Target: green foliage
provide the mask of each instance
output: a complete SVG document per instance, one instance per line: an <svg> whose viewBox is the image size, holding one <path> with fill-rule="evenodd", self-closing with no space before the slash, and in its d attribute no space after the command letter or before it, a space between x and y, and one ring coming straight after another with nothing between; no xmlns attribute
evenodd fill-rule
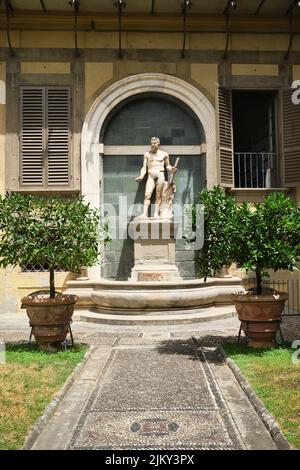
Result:
<svg viewBox="0 0 300 470"><path fill-rule="evenodd" d="M275 271L282 269L292 271L296 269L296 265L300 258L300 210L294 204L290 198L286 197L284 193L274 193L266 197L262 203L257 203L252 210L245 202L238 210L237 225L236 235L234 241L234 260L239 267L256 272L257 280L257 293L261 293L261 277L267 275L266 270L271 269Z"/></svg>
<svg viewBox="0 0 300 470"><path fill-rule="evenodd" d="M0 266L2 267L32 264L40 264L48 266L50 272L59 265L62 269L76 272L82 267L92 266L98 262L100 255L99 241L107 242L108 237L107 227L100 223L100 218L96 210L92 209L84 202L82 197L67 199L62 199L54 197L48 198L15 193L0 199Z"/></svg>
<svg viewBox="0 0 300 470"><path fill-rule="evenodd" d="M206 276L213 274L224 266L231 266L233 257L233 244L234 234L236 230L237 207L233 197L226 194L218 185L209 190L205 188L200 192L199 201L204 207L204 243L203 248L198 252L197 261L200 269L200 274ZM193 209L193 214L195 213L195 209Z"/></svg>
<svg viewBox="0 0 300 470"><path fill-rule="evenodd" d="M294 205L293 201L282 193L271 193L262 203L258 203L251 207L246 203L237 207L233 197L226 195L220 187L216 186L209 190L205 189L201 191L199 201L204 207L204 247L199 251L197 260L200 267L200 273L205 276L212 274L224 266L228 266L236 261L238 267L250 271L255 271L257 279L257 293L262 293L262 277L268 275L266 270L270 269L276 271L280 269L294 271L300 259L300 209ZM193 222L195 225L195 206L192 210Z"/></svg>

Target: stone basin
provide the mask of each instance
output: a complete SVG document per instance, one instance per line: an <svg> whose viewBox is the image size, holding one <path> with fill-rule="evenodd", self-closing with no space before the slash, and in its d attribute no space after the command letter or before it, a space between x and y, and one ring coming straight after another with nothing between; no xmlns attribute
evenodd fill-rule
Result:
<svg viewBox="0 0 300 470"><path fill-rule="evenodd" d="M244 291L239 277L227 277L225 278L208 278L206 282L202 279L167 281L120 281L101 279L94 281L69 281L65 293L78 295L79 299L75 309L89 309L94 312L123 315L174 314L193 313L206 307L232 305L231 293Z"/></svg>

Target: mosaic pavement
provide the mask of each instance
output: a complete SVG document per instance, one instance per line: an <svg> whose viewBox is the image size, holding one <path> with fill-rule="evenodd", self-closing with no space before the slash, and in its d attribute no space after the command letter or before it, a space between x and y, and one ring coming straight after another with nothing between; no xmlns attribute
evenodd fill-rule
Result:
<svg viewBox="0 0 300 470"><path fill-rule="evenodd" d="M277 449L276 445L231 371L216 350L217 344L225 339L235 340L239 327L237 318L232 318L191 325L142 328L122 327L76 322L72 325L75 341L93 345L93 351L49 420L44 425L44 417L38 427L37 435L27 442L27 448L38 450L89 449L101 449L106 450L129 449L233 449L266 450ZM18 314L2 314L0 338L7 341L28 341L29 331L27 316ZM299 318L284 318L282 326L285 338L290 340L299 338L300 325Z"/></svg>
<svg viewBox="0 0 300 470"><path fill-rule="evenodd" d="M168 340L147 344L146 338L142 343L133 345L119 343L113 347L101 379L88 400L69 444L69 449L242 449L243 445L226 404L223 398L205 355L193 340Z"/></svg>

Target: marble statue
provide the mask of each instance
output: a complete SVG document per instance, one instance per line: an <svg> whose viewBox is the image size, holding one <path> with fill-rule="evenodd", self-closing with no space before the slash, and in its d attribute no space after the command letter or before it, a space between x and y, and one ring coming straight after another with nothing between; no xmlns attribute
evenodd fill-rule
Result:
<svg viewBox="0 0 300 470"><path fill-rule="evenodd" d="M168 153L160 149L159 150L160 140L158 137L151 137L151 149L144 154L144 160L140 175L135 180L140 183L148 172L144 198L144 207L143 212L138 218L147 218L150 205L150 200L155 188L156 194L154 218L170 218L173 216L172 209L172 203L176 189L172 179L177 170L177 166L179 159L176 160L175 166L170 165ZM173 175L167 180L165 178L165 169Z"/></svg>

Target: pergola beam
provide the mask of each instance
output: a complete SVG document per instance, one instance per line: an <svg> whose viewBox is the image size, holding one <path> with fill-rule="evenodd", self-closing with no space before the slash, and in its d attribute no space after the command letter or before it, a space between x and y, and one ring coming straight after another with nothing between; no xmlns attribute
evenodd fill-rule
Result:
<svg viewBox="0 0 300 470"><path fill-rule="evenodd" d="M40 0L40 2L43 12L46 13L47 12L44 2L44 0Z"/></svg>
<svg viewBox="0 0 300 470"><path fill-rule="evenodd" d="M228 48L229 46L230 33L229 22L230 10L231 8L236 9L237 7L237 2L233 0L228 0L225 6L223 14L226 15L226 30L227 34L226 39L226 43L223 58L224 60L227 59Z"/></svg>
<svg viewBox="0 0 300 470"><path fill-rule="evenodd" d="M151 14L154 14L155 2L155 0L152 0L151 5Z"/></svg>
<svg viewBox="0 0 300 470"><path fill-rule="evenodd" d="M293 26L293 11L294 3L293 5L289 12L289 19L290 37L289 42L288 49L285 55L285 60L288 60L290 55L290 52L292 47L294 35Z"/></svg>
<svg viewBox="0 0 300 470"><path fill-rule="evenodd" d="M298 3L297 0L293 0L289 6L286 12L286 15L292 14L291 13L293 10L294 6Z"/></svg>
<svg viewBox="0 0 300 470"><path fill-rule="evenodd" d="M182 7L183 21L183 33L184 35L183 40L183 44L181 57L184 58L185 56L186 37L186 21L187 9L190 8L191 8L191 0L184 0Z"/></svg>
<svg viewBox="0 0 300 470"><path fill-rule="evenodd" d="M7 39L10 51L10 54L13 58L15 55L14 50L13 50L10 37L10 15L12 14L13 10L11 3L9 0L3 0L5 1L6 15L6 27Z"/></svg>
<svg viewBox="0 0 300 470"><path fill-rule="evenodd" d="M260 12L260 11L262 8L266 0L260 0L260 2L255 12L255 16L257 16Z"/></svg>
<svg viewBox="0 0 300 470"><path fill-rule="evenodd" d="M289 58L293 43L294 35L294 26L293 21L294 13L294 9L296 6L300 6L298 0L293 0L293 1L290 5L286 13L288 16L289 14L289 20L290 38L288 48L288 49L285 55L285 60L288 60Z"/></svg>
<svg viewBox="0 0 300 470"><path fill-rule="evenodd" d="M73 8L74 12L74 33L75 51L76 57L79 57L78 40L77 36L78 24L78 16L79 12L80 2L79 0L70 0L69 5Z"/></svg>
<svg viewBox="0 0 300 470"><path fill-rule="evenodd" d="M121 60L123 56L122 49L122 17L123 9L125 8L126 4L125 0L115 0L115 5L118 10L119 30L118 28L119 34L119 57Z"/></svg>
<svg viewBox="0 0 300 470"><path fill-rule="evenodd" d="M7 8L11 14L13 13L14 9L12 5L11 0L5 0L5 5L6 3Z"/></svg>
<svg viewBox="0 0 300 470"><path fill-rule="evenodd" d="M231 7L235 9L237 6L237 1L233 0L227 0L224 8L223 13L224 15L228 13Z"/></svg>

